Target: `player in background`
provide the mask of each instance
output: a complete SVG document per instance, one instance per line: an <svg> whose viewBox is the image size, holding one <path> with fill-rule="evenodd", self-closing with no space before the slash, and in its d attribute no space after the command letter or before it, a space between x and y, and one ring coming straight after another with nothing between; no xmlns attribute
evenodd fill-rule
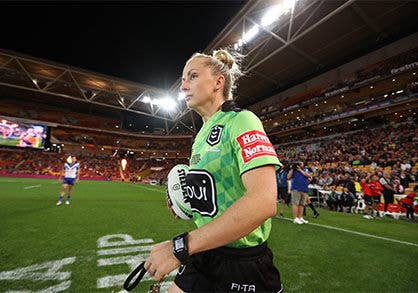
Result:
<svg viewBox="0 0 418 293"><path fill-rule="evenodd" d="M60 177L59 176L59 180L61 180L61 177L64 173L64 177L60 195L59 199L56 205L61 205L67 188L68 186L68 193L67 198L65 204L70 204L71 197L74 184L78 182L79 178L79 172L80 166L78 162L77 161L76 156L70 156L65 164Z"/></svg>

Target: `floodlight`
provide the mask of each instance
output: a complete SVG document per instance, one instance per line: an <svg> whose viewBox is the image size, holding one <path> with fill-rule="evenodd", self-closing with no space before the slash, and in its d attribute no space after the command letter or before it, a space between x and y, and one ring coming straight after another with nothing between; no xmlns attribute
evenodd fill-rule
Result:
<svg viewBox="0 0 418 293"><path fill-rule="evenodd" d="M145 96L142 98L142 102L145 103L151 103L151 98L149 96Z"/></svg>
<svg viewBox="0 0 418 293"><path fill-rule="evenodd" d="M298 0L283 0L280 4L274 5L270 8L262 18L261 21L262 26L266 27L270 25L279 19L281 15L289 13L297 1Z"/></svg>
<svg viewBox="0 0 418 293"><path fill-rule="evenodd" d="M266 27L267 26L268 26L279 19L279 18L282 13L282 6L283 5L279 4L271 7L262 18L261 21L262 26Z"/></svg>
<svg viewBox="0 0 418 293"><path fill-rule="evenodd" d="M295 4L296 0L285 0L282 2L282 6L283 14L285 14L291 11L292 8Z"/></svg>
<svg viewBox="0 0 418 293"><path fill-rule="evenodd" d="M248 42L252 40L257 34L259 30L258 26L253 26L252 28L243 34L243 40L244 42Z"/></svg>
<svg viewBox="0 0 418 293"><path fill-rule="evenodd" d="M169 97L165 97L159 100L158 99L159 105L162 109L163 109L168 112L171 112L175 110L177 106L176 102L171 98Z"/></svg>

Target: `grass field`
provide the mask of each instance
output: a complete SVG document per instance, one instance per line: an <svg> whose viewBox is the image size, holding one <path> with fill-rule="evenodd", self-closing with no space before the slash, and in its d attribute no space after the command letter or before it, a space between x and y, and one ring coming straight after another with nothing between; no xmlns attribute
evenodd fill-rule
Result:
<svg viewBox="0 0 418 293"><path fill-rule="evenodd" d="M70 205L55 206L60 187L59 180L0 178L0 292L121 292L121 282L127 273L149 253L150 244L168 239L177 234L195 227L192 222L173 219L165 207L163 187L117 182L104 182L82 181L75 187L73 199ZM418 257L418 224L408 223L400 220L386 219L367 220L358 215L345 214L320 210L320 217L312 220L310 210L306 218L314 224L296 225L286 219L274 219L269 244L275 256L275 262L280 271L286 292L417 292L418 274L416 270ZM144 292L152 282L144 281L136 292ZM290 219L290 209L286 209L285 217ZM173 277L169 277L164 286L168 286ZM110 238L118 233L123 238Z"/></svg>

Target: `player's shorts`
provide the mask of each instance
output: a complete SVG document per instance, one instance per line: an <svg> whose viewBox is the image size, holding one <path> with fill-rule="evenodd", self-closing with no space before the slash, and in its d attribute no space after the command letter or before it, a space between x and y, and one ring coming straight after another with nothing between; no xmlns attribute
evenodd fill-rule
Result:
<svg viewBox="0 0 418 293"><path fill-rule="evenodd" d="M281 282L279 272L273 263L273 255L266 242L258 246L246 248L237 248L223 247L195 254L191 256L192 260L190 264L180 266L179 270L175 278L175 284L185 292L234 292L238 291L245 292L282 292L283 288Z"/></svg>
<svg viewBox="0 0 418 293"><path fill-rule="evenodd" d="M300 205L305 206L307 202L308 193L296 190L291 190L291 205Z"/></svg>
<svg viewBox="0 0 418 293"><path fill-rule="evenodd" d="M286 201L287 203L288 199L288 188L286 187L278 187L278 199L282 199Z"/></svg>
<svg viewBox="0 0 418 293"><path fill-rule="evenodd" d="M72 185L72 187L75 183L76 178L64 178L63 183L63 184Z"/></svg>
<svg viewBox="0 0 418 293"><path fill-rule="evenodd" d="M374 205L375 203L379 203L380 201L380 196L372 196L364 195L363 197L366 204L370 205Z"/></svg>

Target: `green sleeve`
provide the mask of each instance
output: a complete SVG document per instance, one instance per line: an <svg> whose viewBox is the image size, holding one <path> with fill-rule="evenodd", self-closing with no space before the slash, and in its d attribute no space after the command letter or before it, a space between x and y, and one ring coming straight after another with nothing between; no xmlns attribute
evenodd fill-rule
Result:
<svg viewBox="0 0 418 293"><path fill-rule="evenodd" d="M266 134L264 130L261 122L256 115L249 111L242 111L235 116L230 131L230 137L235 156L239 167L240 175L249 170L266 165L274 165L279 168L282 165L278 159L273 146Z"/></svg>

